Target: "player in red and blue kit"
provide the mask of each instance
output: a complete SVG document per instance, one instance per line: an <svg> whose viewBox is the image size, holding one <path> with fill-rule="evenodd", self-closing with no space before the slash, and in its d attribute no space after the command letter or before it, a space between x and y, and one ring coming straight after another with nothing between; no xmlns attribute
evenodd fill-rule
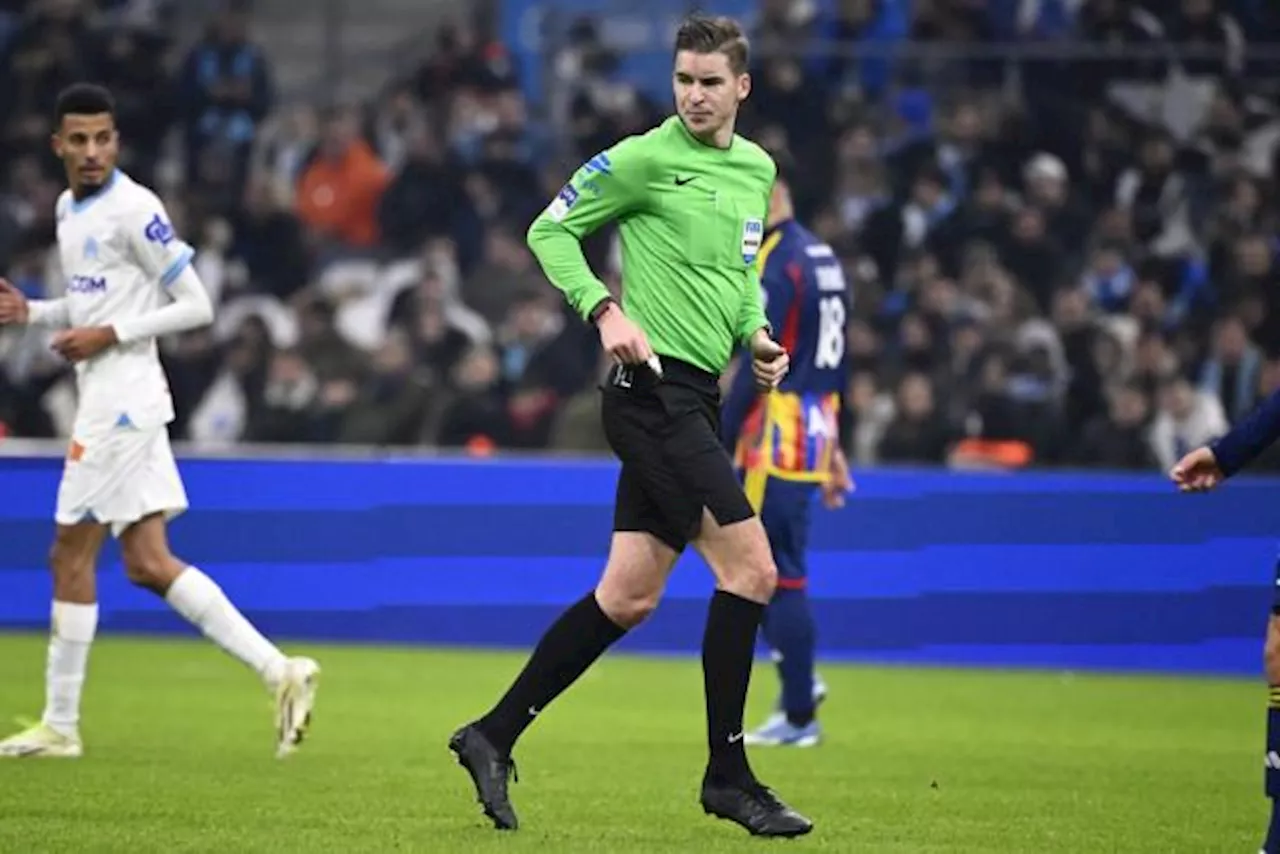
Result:
<svg viewBox="0 0 1280 854"><path fill-rule="evenodd" d="M807 593L806 553L811 506L818 494L829 508L841 507L852 486L842 445L843 427L841 396L847 383L846 330L851 302L842 268L832 249L795 220L789 185L781 171L772 191L765 237L757 258L767 315L790 359L791 371L778 388L763 395L754 390L750 371L740 370L724 403L722 415L723 438L743 473L746 494L763 521L779 573L777 588L761 622L765 639L774 651L782 683L782 698L774 715L758 729L745 735L746 744L812 746L822 738L815 711L826 691L814 674L815 629Z"/></svg>
<svg viewBox="0 0 1280 854"><path fill-rule="evenodd" d="M1205 447L1192 451L1180 460L1170 472L1170 477L1182 492L1197 492L1211 490L1241 470L1280 438L1280 391L1274 391L1263 403L1225 435ZM1270 823L1261 854L1280 854L1280 562L1277 562L1271 616L1268 625L1264 650L1264 661L1269 687L1265 762L1264 791L1272 803Z"/></svg>

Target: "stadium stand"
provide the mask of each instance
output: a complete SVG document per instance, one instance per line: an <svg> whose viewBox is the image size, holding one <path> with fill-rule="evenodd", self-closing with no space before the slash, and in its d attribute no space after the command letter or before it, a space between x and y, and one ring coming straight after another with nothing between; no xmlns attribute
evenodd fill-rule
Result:
<svg viewBox="0 0 1280 854"><path fill-rule="evenodd" d="M786 162L801 164L800 213L840 253L857 296L850 330L852 459L859 462L1154 469L1223 430L1280 382L1280 259L1275 200L1280 132L1280 16L1269 3L1087 1L917 2L909 15L893 0L846 0L834 4L764 0L753 22L755 87L745 131ZM174 436L207 446L270 442L603 451L593 390L601 358L594 333L569 315L522 243L525 227L579 161L661 117L666 104L628 71L598 20L574 18L543 63L545 100L531 104L518 55L483 19L444 23L413 73L394 75L371 102L321 104L275 97L271 58L252 42L252 17L244 4L229 4L194 43L175 38L163 2L0 4L0 139L7 168L0 193L0 271L32 297L60 293L51 214L61 179L47 149L49 105L61 84L87 76L112 85L120 100L126 171L160 188L177 226L198 248L198 268L219 307L214 327L164 343L179 416ZM16 437L64 436L74 398L67 367L50 354L37 332L0 335L0 432ZM614 288L622 279L610 234L590 240L587 254Z"/></svg>

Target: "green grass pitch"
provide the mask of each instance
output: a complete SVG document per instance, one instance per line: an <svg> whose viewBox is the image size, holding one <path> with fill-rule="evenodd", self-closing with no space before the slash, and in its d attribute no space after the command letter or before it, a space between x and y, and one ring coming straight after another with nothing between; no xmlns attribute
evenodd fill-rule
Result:
<svg viewBox="0 0 1280 854"><path fill-rule="evenodd" d="M452 728L485 708L522 661L514 654L307 646L325 667L317 717L305 750L283 762L274 760L269 702L251 674L207 644L190 640L142 640L105 637L94 648L85 698L84 759L0 761L0 852L477 852L729 852L779 844L794 852L1140 852L1256 852L1265 820L1261 760L1265 687L1250 682L825 666L832 696L823 711L828 741L812 750L755 750L751 759L761 777L817 822L812 836L788 843L751 840L736 827L704 817L695 798L705 750L700 670L696 661L608 657L539 720L515 753L522 775L512 791L523 829L500 836L483 822L464 774L444 747ZM38 714L42 700L44 637L0 634L0 721ZM772 670L763 661L756 671L748 723L760 719L777 690Z"/></svg>

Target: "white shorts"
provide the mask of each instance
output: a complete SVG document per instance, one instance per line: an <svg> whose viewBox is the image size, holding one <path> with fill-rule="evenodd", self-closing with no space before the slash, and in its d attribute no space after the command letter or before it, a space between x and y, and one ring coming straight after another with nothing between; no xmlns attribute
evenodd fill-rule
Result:
<svg viewBox="0 0 1280 854"><path fill-rule="evenodd" d="M167 426L152 430L118 428L90 442L72 441L57 496L56 523L66 525L95 521L110 526L113 535L117 537L132 524L147 516L161 512L170 519L187 510L188 500L170 445Z"/></svg>

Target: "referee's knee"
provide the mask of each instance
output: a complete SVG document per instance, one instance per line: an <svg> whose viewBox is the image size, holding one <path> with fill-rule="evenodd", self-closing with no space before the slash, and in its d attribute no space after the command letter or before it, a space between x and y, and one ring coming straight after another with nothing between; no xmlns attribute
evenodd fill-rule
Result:
<svg viewBox="0 0 1280 854"><path fill-rule="evenodd" d="M649 617L658 606L661 596L661 591L641 594L616 590L610 585L602 583L595 591L595 596L600 609L614 624L623 629L629 630L637 626Z"/></svg>
<svg viewBox="0 0 1280 854"><path fill-rule="evenodd" d="M730 572L721 581L721 587L728 592L757 603L766 604L771 600L777 587L778 575L776 565L767 548L763 554L752 554Z"/></svg>

